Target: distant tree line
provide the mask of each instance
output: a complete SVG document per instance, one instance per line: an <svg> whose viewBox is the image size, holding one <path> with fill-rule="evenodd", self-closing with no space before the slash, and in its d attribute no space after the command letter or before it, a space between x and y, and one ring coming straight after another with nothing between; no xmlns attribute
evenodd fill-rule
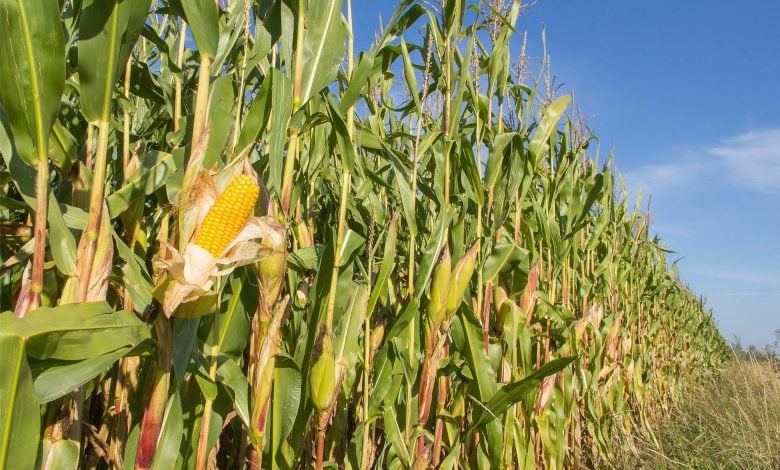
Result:
<svg viewBox="0 0 780 470"><path fill-rule="evenodd" d="M752 344L748 345L746 349L738 336L734 335L734 342L730 345L736 359L776 362L780 359L780 329L774 330L775 338L773 344L767 344L760 348Z"/></svg>

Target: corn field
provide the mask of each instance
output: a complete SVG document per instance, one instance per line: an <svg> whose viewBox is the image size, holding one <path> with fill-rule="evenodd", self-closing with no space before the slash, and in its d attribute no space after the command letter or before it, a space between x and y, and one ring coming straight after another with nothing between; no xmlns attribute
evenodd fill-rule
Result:
<svg viewBox="0 0 780 470"><path fill-rule="evenodd" d="M350 0L0 0L0 311L0 468L477 468L568 468L608 463L616 431L646 425L673 402L681 387L721 365L728 348L703 302L683 286L638 201L630 202L610 158L599 161L594 138L566 95L558 96L544 65L535 77L518 34L523 8L520 2L402 1L365 51L355 51L354 20Z"/></svg>

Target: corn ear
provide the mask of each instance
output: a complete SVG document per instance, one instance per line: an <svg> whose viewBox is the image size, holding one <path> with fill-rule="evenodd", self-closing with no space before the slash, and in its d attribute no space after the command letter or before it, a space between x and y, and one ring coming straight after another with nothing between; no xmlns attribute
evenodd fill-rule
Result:
<svg viewBox="0 0 780 470"><path fill-rule="evenodd" d="M323 334L321 340L321 352L311 368L309 385L313 405L319 411L325 411L329 409L335 399L336 393L336 370L332 339L331 334Z"/></svg>
<svg viewBox="0 0 780 470"><path fill-rule="evenodd" d="M259 195L259 187L249 175L243 174L233 179L219 196L206 215L194 242L208 251L215 257L220 257L228 246L236 237L250 216Z"/></svg>
<svg viewBox="0 0 780 470"><path fill-rule="evenodd" d="M269 254L262 256L257 264L257 270L260 283L260 294L269 312L280 296L286 269L287 254L285 249L284 230L281 225L274 223L274 227L280 235L279 239L281 242L276 243L271 237L267 237L262 240L262 244L269 249Z"/></svg>
<svg viewBox="0 0 780 470"><path fill-rule="evenodd" d="M538 287L539 273L540 269L538 259L532 266L529 272L528 277L527 284L522 293L520 300L520 306L526 314L526 324L530 324L532 320L536 299L536 291Z"/></svg>
<svg viewBox="0 0 780 470"><path fill-rule="evenodd" d="M474 244L464 255L458 262L451 275L451 287L448 293L446 309L447 317L451 316L460 304L463 298L465 292L468 287L471 277L474 272L478 245Z"/></svg>
<svg viewBox="0 0 780 470"><path fill-rule="evenodd" d="M440 324L444 321L446 313L448 291L450 287L451 273L451 259L448 248L445 247L438 264L435 270L430 293L430 300L429 315L430 329L429 333L431 337L433 332L438 329Z"/></svg>

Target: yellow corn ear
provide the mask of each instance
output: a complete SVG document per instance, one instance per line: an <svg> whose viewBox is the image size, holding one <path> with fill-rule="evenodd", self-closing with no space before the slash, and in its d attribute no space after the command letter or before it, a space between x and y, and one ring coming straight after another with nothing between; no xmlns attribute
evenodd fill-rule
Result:
<svg viewBox="0 0 780 470"><path fill-rule="evenodd" d="M195 243L208 251L215 257L220 257L229 244L235 239L251 214L259 194L259 187L249 175L243 174L233 179L219 196L207 213L196 237Z"/></svg>

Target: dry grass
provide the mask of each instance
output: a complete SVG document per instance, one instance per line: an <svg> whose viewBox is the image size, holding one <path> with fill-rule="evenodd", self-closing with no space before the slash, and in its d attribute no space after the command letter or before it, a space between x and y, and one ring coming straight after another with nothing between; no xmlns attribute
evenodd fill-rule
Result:
<svg viewBox="0 0 780 470"><path fill-rule="evenodd" d="M619 468L772 469L780 468L780 371L776 362L739 360L733 362L728 368L702 383L690 387L672 410L668 418L654 425L654 436L649 434L634 436L633 451L618 455L615 466Z"/></svg>

